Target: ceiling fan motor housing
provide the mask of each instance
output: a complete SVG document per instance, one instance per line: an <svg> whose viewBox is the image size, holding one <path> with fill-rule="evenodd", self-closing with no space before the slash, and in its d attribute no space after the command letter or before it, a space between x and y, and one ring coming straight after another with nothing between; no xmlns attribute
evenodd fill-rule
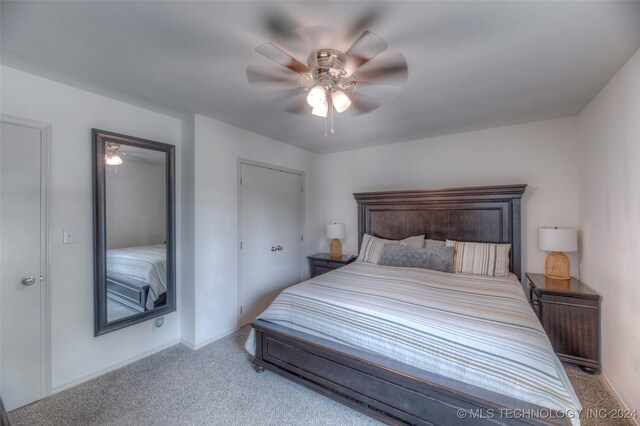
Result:
<svg viewBox="0 0 640 426"><path fill-rule="evenodd" d="M338 80L342 78L346 75L345 67L347 58L345 54L335 49L319 49L310 54L307 61L313 77L316 80L330 79L334 80Z"/></svg>

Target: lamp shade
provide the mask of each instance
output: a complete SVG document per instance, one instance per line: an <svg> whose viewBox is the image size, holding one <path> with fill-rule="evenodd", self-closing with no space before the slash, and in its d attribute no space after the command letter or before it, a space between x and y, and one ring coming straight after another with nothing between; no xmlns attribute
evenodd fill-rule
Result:
<svg viewBox="0 0 640 426"><path fill-rule="evenodd" d="M308 104L313 108L318 107L327 102L326 97L326 92L325 88L321 85L315 85L309 92L306 99Z"/></svg>
<svg viewBox="0 0 640 426"><path fill-rule="evenodd" d="M544 251L567 252L573 252L578 250L577 237L577 229L568 227L540 227L538 230L538 235L539 249Z"/></svg>
<svg viewBox="0 0 640 426"><path fill-rule="evenodd" d="M314 107L313 106L312 113L313 115L323 117L327 117L328 109L328 102L325 101L321 103Z"/></svg>
<svg viewBox="0 0 640 426"><path fill-rule="evenodd" d="M108 165L119 165L123 164L123 161L121 157L117 154L110 154L112 155L107 155L106 158L105 163Z"/></svg>
<svg viewBox="0 0 640 426"><path fill-rule="evenodd" d="M326 230L327 238L332 239L342 239L346 237L346 229L345 224L341 223L336 223L332 224L328 224Z"/></svg>
<svg viewBox="0 0 640 426"><path fill-rule="evenodd" d="M333 105L337 112L341 113L347 110L351 106L351 102L348 96L343 92L338 90L333 93L332 97Z"/></svg>

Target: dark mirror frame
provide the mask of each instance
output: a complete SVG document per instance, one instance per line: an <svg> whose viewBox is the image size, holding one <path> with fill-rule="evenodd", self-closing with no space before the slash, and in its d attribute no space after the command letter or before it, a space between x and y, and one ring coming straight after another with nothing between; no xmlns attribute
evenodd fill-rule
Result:
<svg viewBox="0 0 640 426"><path fill-rule="evenodd" d="M95 337L100 335L176 311L175 232L175 146L167 144L119 134L96 129L92 129L93 149L94 214L94 265ZM106 244L106 183L105 147L106 141L158 151L165 153L166 169L166 202L167 294L165 306L159 307L143 312L113 321L107 322Z"/></svg>

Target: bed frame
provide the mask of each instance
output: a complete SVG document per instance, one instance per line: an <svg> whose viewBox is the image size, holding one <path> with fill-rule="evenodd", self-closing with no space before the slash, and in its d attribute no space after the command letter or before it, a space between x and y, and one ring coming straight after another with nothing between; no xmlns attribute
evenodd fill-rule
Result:
<svg viewBox="0 0 640 426"><path fill-rule="evenodd" d="M139 312L147 311L147 307L146 307L150 286L147 284L140 286L126 280L108 276L107 277L106 281L107 285L107 297L134 309ZM154 302L154 308L163 306L166 302L166 297L167 293L163 291Z"/></svg>
<svg viewBox="0 0 640 426"><path fill-rule="evenodd" d="M569 420L552 411L506 396L434 374L394 361L261 320L255 320L252 325L256 333L256 355L253 361L256 371L261 372L268 369L388 424L441 425L455 425L471 422L481 424L570 424ZM521 277L521 221L520 204L526 185L507 185L423 191L399 191L358 193L353 194L358 204L358 246L364 233L388 239L402 239L412 235L425 234L427 238L442 240L447 239L482 242L512 243L510 270Z"/></svg>

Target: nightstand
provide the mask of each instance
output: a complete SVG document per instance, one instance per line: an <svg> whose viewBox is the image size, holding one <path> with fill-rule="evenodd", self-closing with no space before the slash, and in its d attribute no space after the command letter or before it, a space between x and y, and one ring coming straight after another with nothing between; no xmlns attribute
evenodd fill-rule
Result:
<svg viewBox="0 0 640 426"><path fill-rule="evenodd" d="M357 259L357 256L343 256L339 258L333 258L327 253L319 253L308 257L310 264L311 277L314 277L344 266L353 262Z"/></svg>
<svg viewBox="0 0 640 426"><path fill-rule="evenodd" d="M576 364L585 371L593 374L600 370L600 295L577 279L564 280L548 278L542 274L526 273L528 284L530 302L550 340L556 354L560 360Z"/></svg>

